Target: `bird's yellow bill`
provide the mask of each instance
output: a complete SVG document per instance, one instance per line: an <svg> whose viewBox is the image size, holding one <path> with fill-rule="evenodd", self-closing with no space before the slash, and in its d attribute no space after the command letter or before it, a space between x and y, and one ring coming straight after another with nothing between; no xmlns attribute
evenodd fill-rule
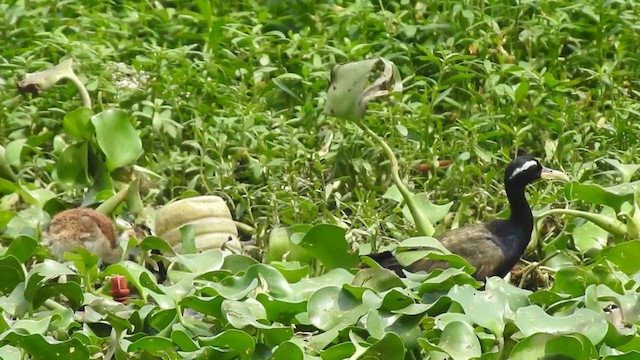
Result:
<svg viewBox="0 0 640 360"><path fill-rule="evenodd" d="M561 171L543 167L541 174L541 178L547 180L558 180L567 182L571 181L567 174Z"/></svg>

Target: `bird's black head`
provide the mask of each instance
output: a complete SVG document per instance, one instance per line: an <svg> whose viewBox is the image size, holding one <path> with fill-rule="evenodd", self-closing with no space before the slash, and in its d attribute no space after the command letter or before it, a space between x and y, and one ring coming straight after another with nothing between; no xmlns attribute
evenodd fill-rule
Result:
<svg viewBox="0 0 640 360"><path fill-rule="evenodd" d="M560 180L569 181L567 175L560 171L547 168L541 165L539 161L533 157L527 154L523 154L516 157L507 167L505 174L505 184L524 186L540 178L550 180Z"/></svg>

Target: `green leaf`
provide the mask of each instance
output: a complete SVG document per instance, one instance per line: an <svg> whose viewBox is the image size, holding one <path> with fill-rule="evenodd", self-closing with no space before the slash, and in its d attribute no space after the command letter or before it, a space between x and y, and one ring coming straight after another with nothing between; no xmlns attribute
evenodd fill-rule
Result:
<svg viewBox="0 0 640 360"><path fill-rule="evenodd" d="M440 341L438 347L447 353L451 358L456 360L461 359L468 359L480 357L482 353L480 342L472 326L465 322L459 321L453 321L446 325L440 337Z"/></svg>
<svg viewBox="0 0 640 360"><path fill-rule="evenodd" d="M594 222L587 221L582 224L575 227L572 232L572 236L576 246L583 254L593 249L602 250L607 244L610 233L593 223ZM604 207L601 213L604 216L608 216L615 219L615 212L612 208Z"/></svg>
<svg viewBox="0 0 640 360"><path fill-rule="evenodd" d="M534 305L518 309L514 321L524 336L530 336L536 333L563 334L579 333L584 335L590 340L592 344L597 344L604 339L608 329L606 320L603 315L588 309L580 308L575 310L573 314L565 316L552 316L546 313L542 308Z"/></svg>
<svg viewBox="0 0 640 360"><path fill-rule="evenodd" d="M199 340L200 345L210 346L214 346L221 349L228 349L233 351L241 360L251 359L251 355L254 353L256 344L254 339L250 335L243 331L231 329L232 330L227 330L213 337L201 337Z"/></svg>
<svg viewBox="0 0 640 360"><path fill-rule="evenodd" d="M610 207L617 211L620 211L622 204L625 202L633 200L633 195L640 184L640 180L635 182L627 183L609 187L604 187L594 184L582 184L575 182L565 185L565 194L569 200L581 200L592 204L605 205Z"/></svg>
<svg viewBox="0 0 640 360"><path fill-rule="evenodd" d="M160 354L175 347L173 341L167 338L160 336L147 336L141 338L134 342L130 344L126 351L133 352L143 350L149 351L152 354Z"/></svg>
<svg viewBox="0 0 640 360"><path fill-rule="evenodd" d="M359 358L362 359L374 359L397 360L401 360L405 359L406 350L402 340L399 336L393 333L387 333L384 337L367 348Z"/></svg>
<svg viewBox="0 0 640 360"><path fill-rule="evenodd" d="M537 333L526 338L517 343L512 350L509 359L518 360L541 359L561 359L565 358L574 359L586 359L597 358L597 351L587 338L580 334L560 335L555 335L543 333Z"/></svg>
<svg viewBox="0 0 640 360"><path fill-rule="evenodd" d="M82 142L80 143L75 143L68 146L64 149L56 164L56 171L58 179L63 187L70 188L81 186L87 186L91 184L88 172L88 157L87 142Z"/></svg>
<svg viewBox="0 0 640 360"><path fill-rule="evenodd" d="M172 247L163 239L156 236L148 236L139 242L139 248L145 251L154 250L158 250L162 253L174 255L175 253Z"/></svg>
<svg viewBox="0 0 640 360"><path fill-rule="evenodd" d="M235 328L242 329L247 327L262 328L269 328L271 327L258 321L267 319L267 314L262 304L254 299L249 298L243 301L229 300L224 300L221 305L221 311L224 317L229 323L229 324Z"/></svg>
<svg viewBox="0 0 640 360"><path fill-rule="evenodd" d="M267 358L270 360L300 360L304 359L304 354L303 350L299 346L292 342L288 341L280 344L277 348L273 353L271 357Z"/></svg>
<svg viewBox="0 0 640 360"><path fill-rule="evenodd" d="M194 274L197 275L212 271L219 270L222 266L224 262L224 256L221 250L217 249L211 249L195 254L176 254L179 263Z"/></svg>
<svg viewBox="0 0 640 360"><path fill-rule="evenodd" d="M4 154L6 160L10 165L20 169L22 162L22 155L26 145L27 139L19 139L10 142L6 145Z"/></svg>
<svg viewBox="0 0 640 360"><path fill-rule="evenodd" d="M437 205L430 202L429 195L426 193L420 193L414 195L416 202L420 209L421 213L426 215L429 220L433 225L443 220L449 212L451 208L454 203L450 202L443 205ZM413 217L407 205L402 207L402 212L406 219L415 224Z"/></svg>
<svg viewBox="0 0 640 360"><path fill-rule="evenodd" d="M60 341L37 334L20 334L13 331L2 334L0 339L4 342L19 348L24 349L27 353L31 354L34 360L85 360L90 358L90 353L87 347L74 337L64 341Z"/></svg>
<svg viewBox="0 0 640 360"><path fill-rule="evenodd" d="M63 128L66 134L71 138L75 140L90 140L94 133L94 129L91 123L91 118L93 115L93 111L86 107L82 106L69 112L64 116L63 123Z"/></svg>
<svg viewBox="0 0 640 360"><path fill-rule="evenodd" d="M640 240L634 240L632 241L624 242L608 248L601 252L598 257L609 261L617 265L618 269L626 274L631 275L640 272L640 261L636 261L640 258Z"/></svg>
<svg viewBox="0 0 640 360"><path fill-rule="evenodd" d="M528 93L529 89L529 81L524 77L523 76L522 80L515 90L515 103L519 103L525 98Z"/></svg>
<svg viewBox="0 0 640 360"><path fill-rule="evenodd" d="M109 170L133 164L143 152L141 139L131 124L127 114L123 110L117 109L107 109L93 116L91 119L96 131L96 137L100 148L106 156L106 163Z"/></svg>
<svg viewBox="0 0 640 360"><path fill-rule="evenodd" d="M34 308L40 307L47 299L62 295L70 302L70 307L75 309L81 306L84 300L84 295L82 289L78 283L72 282L68 282L66 283L52 283L43 285L35 292L33 299L33 304Z"/></svg>
<svg viewBox="0 0 640 360"><path fill-rule="evenodd" d="M274 268L264 264L259 263L252 266L241 276L230 276L217 283L211 282L210 286L214 288L218 293L228 299L239 300L245 297L251 291L255 289L259 286L262 292L278 298L286 298L293 292L285 278Z"/></svg>
<svg viewBox="0 0 640 360"><path fill-rule="evenodd" d="M355 324L357 320L367 312L368 308L353 296L353 295L337 286L328 286L315 291L308 301L308 307L309 319L314 326L325 331L334 328L340 329Z"/></svg>
<svg viewBox="0 0 640 360"><path fill-rule="evenodd" d="M306 312L307 308L307 301L291 301L283 300L271 297L263 293L261 293L256 295L256 300L260 302L266 311L267 317L271 322L276 322L285 324L289 324L293 323L295 318L298 314Z"/></svg>
<svg viewBox="0 0 640 360"><path fill-rule="evenodd" d="M464 312L473 322L492 331L496 336L501 337L503 333L507 321L513 319L515 310L528 304L528 291L520 290L498 278L489 278L487 282L485 291L479 291L468 285L460 286L454 286L448 294L451 299L461 305Z"/></svg>
<svg viewBox="0 0 640 360"><path fill-rule="evenodd" d="M15 257L19 262L23 263L30 259L35 253L38 246L38 242L34 239L28 236L20 235L12 240L4 255L5 256L11 255Z"/></svg>
<svg viewBox="0 0 640 360"><path fill-rule="evenodd" d="M289 234L287 229L283 227L278 227L271 229L269 236L269 240L265 263L269 263L273 261L281 261L289 250L290 246Z"/></svg>
<svg viewBox="0 0 640 360"><path fill-rule="evenodd" d="M371 99L381 96L386 96L393 92L402 92L402 84L399 72L395 64L383 58L377 58L338 65L334 66L331 73L331 79L324 110L325 114L348 120L357 120L364 116L366 105ZM365 89L369 77L377 64L382 64L384 68L377 76L370 86Z"/></svg>
<svg viewBox="0 0 640 360"><path fill-rule="evenodd" d="M24 294L25 298L30 301L34 302L38 293L49 280L65 275L75 275L77 274L66 266L53 260L46 259L44 262L36 265L31 268L28 274L27 283Z"/></svg>
<svg viewBox="0 0 640 360"><path fill-rule="evenodd" d="M346 230L338 226L327 224L319 224L310 229L301 240L299 244L304 248L311 253L324 265L329 269L342 268L348 269L352 267L356 264L358 257L356 253L351 252L349 244L345 237Z"/></svg>

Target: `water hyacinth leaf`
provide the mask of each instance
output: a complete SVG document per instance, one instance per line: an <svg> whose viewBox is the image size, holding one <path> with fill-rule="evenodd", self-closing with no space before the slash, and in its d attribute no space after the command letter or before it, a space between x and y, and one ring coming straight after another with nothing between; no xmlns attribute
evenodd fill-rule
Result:
<svg viewBox="0 0 640 360"><path fill-rule="evenodd" d="M32 302L36 294L45 283L53 278L57 278L63 275L73 275L77 274L66 266L53 260L46 259L45 261L32 267L28 273L27 279L27 283L24 294L25 298Z"/></svg>
<svg viewBox="0 0 640 360"><path fill-rule="evenodd" d="M517 309L514 321L516 325L525 336L530 336L536 333L563 334L579 333L584 335L590 340L592 344L597 344L604 339L608 329L607 322L603 314L588 309L582 308L577 309L573 314L565 316L552 316L548 314L540 307L534 305Z"/></svg>
<svg viewBox="0 0 640 360"><path fill-rule="evenodd" d="M558 335L543 333L536 333L518 342L514 347L509 355L509 359L519 360L540 359L586 359L597 358L597 352L593 344L584 336L580 334Z"/></svg>
<svg viewBox="0 0 640 360"><path fill-rule="evenodd" d="M269 328L269 326L261 323L257 320L267 320L267 314L262 304L254 299L250 298L244 301L224 300L221 305L221 310L223 315L230 325L238 329L244 329L245 327L264 328Z"/></svg>
<svg viewBox="0 0 640 360"><path fill-rule="evenodd" d="M180 302L180 306L184 308L189 308L201 313L212 316L218 318L222 318L221 306L225 298L221 296L211 297L208 298L195 296L187 296Z"/></svg>
<svg viewBox="0 0 640 360"><path fill-rule="evenodd" d="M585 270L574 266L568 266L558 270L555 276L555 280L553 285L551 291L561 294L568 294L575 297L584 294L586 288L585 281Z"/></svg>
<svg viewBox="0 0 640 360"><path fill-rule="evenodd" d="M133 352L142 350L146 350L152 354L160 354L166 351L174 348L175 346L172 340L161 336L147 336L139 339L130 344L126 351Z"/></svg>
<svg viewBox="0 0 640 360"><path fill-rule="evenodd" d="M324 110L325 114L348 120L360 120L364 115L367 103L375 98L402 91L402 84L399 72L395 64L383 58L379 58L347 63L334 66L331 72L331 79L328 91ZM383 65L382 72L378 74L376 79L366 88L367 82L376 65Z"/></svg>
<svg viewBox="0 0 640 360"><path fill-rule="evenodd" d="M290 248L289 231L284 227L277 227L272 229L269 235L269 240L265 263L269 263L273 261L281 261Z"/></svg>
<svg viewBox="0 0 640 360"><path fill-rule="evenodd" d="M428 193L420 193L413 195L417 203L420 208L421 214L424 214L429 220L433 224L440 222L444 219L449 212L451 208L454 203L450 202L443 205L438 205L431 203ZM406 219L410 221L411 223L415 223L409 207L406 205L402 207L402 212Z"/></svg>
<svg viewBox="0 0 640 360"><path fill-rule="evenodd" d="M3 345L5 346L0 347L0 358L4 360L22 360L23 358L20 349L16 347L8 345Z"/></svg>
<svg viewBox="0 0 640 360"><path fill-rule="evenodd" d="M575 182L565 185L565 196L570 200L581 200L592 204L605 205L610 207L619 212L622 204L633 199L633 195L640 184L640 180L635 182L625 183L609 187L604 187L594 184L582 184Z"/></svg>
<svg viewBox="0 0 640 360"><path fill-rule="evenodd" d="M27 139L20 139L9 142L4 149L4 158L8 164L17 168L21 167L22 156L25 148L27 146Z"/></svg>
<svg viewBox="0 0 640 360"><path fill-rule="evenodd" d="M24 350L35 359L66 360L85 360L91 357L88 348L77 339L73 338L63 341L59 341L47 336L48 337L38 334L24 334L13 331L5 332L0 338L0 341Z"/></svg>
<svg viewBox="0 0 640 360"><path fill-rule="evenodd" d="M13 182L17 182L18 178L17 176L11 167L9 162L6 156L6 150L4 146L0 145L0 179Z"/></svg>
<svg viewBox="0 0 640 360"><path fill-rule="evenodd" d="M636 261L640 258L640 240L631 240L633 241L624 242L605 249L600 253L598 257L611 262L617 265L618 269L628 275L632 275L640 271L640 261Z"/></svg>
<svg viewBox="0 0 640 360"><path fill-rule="evenodd" d="M232 254L224 257L224 262L221 268L227 270L228 270L232 273L236 274L244 271L254 265L258 264L258 261L250 257L245 255L236 254Z"/></svg>
<svg viewBox="0 0 640 360"><path fill-rule="evenodd" d="M485 285L486 291L490 291L501 297L506 298L509 306L508 319L513 319L516 310L523 307L529 306L530 302L529 298L532 294L531 290L522 289L513 285L502 278L497 276L494 276L487 279Z"/></svg>
<svg viewBox="0 0 640 360"><path fill-rule="evenodd" d="M419 295L428 297L432 294L437 297L440 296L439 292L448 291L455 285L468 285L474 288L480 288L482 284L473 278L469 273L457 268L448 268L446 269L436 269L428 275L426 279L422 280L418 293Z"/></svg>
<svg viewBox="0 0 640 360"><path fill-rule="evenodd" d="M210 283L210 286L216 290L220 295L228 299L239 300L243 298L251 291L259 287L261 292L265 293L277 298L287 298L292 292L291 287L284 277L274 268L261 263L251 266L242 276L230 276L226 278L218 283Z"/></svg>
<svg viewBox="0 0 640 360"><path fill-rule="evenodd" d="M197 254L197 248L195 242L195 229L196 231L195 225L191 224L187 224L180 227L179 231L181 235L181 252L184 254Z"/></svg>
<svg viewBox="0 0 640 360"><path fill-rule="evenodd" d="M91 122L91 118L93 115L93 110L83 106L69 112L64 116L63 123L63 128L66 134L72 139L80 141L81 140L90 140L94 132L93 126Z"/></svg>
<svg viewBox="0 0 640 360"><path fill-rule="evenodd" d="M3 310L5 312L14 317L19 317L23 315L27 312L31 305L29 301L25 298L24 293L26 286L24 282L19 282L15 287L8 296L4 296L0 297L0 306ZM3 318L1 318L0 323L5 331L8 326Z"/></svg>
<svg viewBox="0 0 640 360"><path fill-rule="evenodd" d="M355 276L345 269L337 268L316 277L303 279L295 284L291 284L291 297L287 300L307 300L316 291L322 288L330 286L340 286L352 283Z"/></svg>
<svg viewBox="0 0 640 360"><path fill-rule="evenodd" d="M292 342L288 341L280 344L276 350L273 353L269 360L300 360L304 359L304 354L302 349L296 344Z"/></svg>
<svg viewBox="0 0 640 360"><path fill-rule="evenodd" d="M251 359L251 355L254 353L256 344L254 339L247 333L243 331L232 329L226 330L216 336L208 337L201 337L198 341L201 346L214 346L218 348L231 350L236 353L240 359Z"/></svg>
<svg viewBox="0 0 640 360"><path fill-rule="evenodd" d="M61 185L67 188L71 188L79 186L87 186L91 184L91 181L88 172L88 157L87 142L81 142L68 145L63 151L56 164L56 172Z"/></svg>
<svg viewBox="0 0 640 360"><path fill-rule="evenodd" d="M82 289L78 283L74 282L68 282L64 283L50 283L44 285L37 290L33 297L33 304L34 308L39 308L48 299L56 297L61 295L68 300L71 308L77 308L81 306L84 299L84 295Z"/></svg>
<svg viewBox="0 0 640 360"><path fill-rule="evenodd" d="M166 254L175 255L173 248L163 239L156 236L148 236L141 240L138 246L145 251L156 250L160 250L161 253Z"/></svg>
<svg viewBox="0 0 640 360"><path fill-rule="evenodd" d="M320 352L322 360L339 360L348 359L354 354L355 350L355 346L350 342L345 342L338 344L336 344Z"/></svg>
<svg viewBox="0 0 640 360"><path fill-rule="evenodd" d="M339 287L333 286L328 286L315 291L308 301L307 307L311 323L318 328L326 331L333 328L343 328L355 324L360 317L367 313L368 309L362 302L353 297L353 295Z"/></svg>
<svg viewBox="0 0 640 360"><path fill-rule="evenodd" d="M327 224L319 224L310 229L300 241L299 245L311 253L325 266L329 269L342 268L348 269L355 265L358 258L357 254L350 251L350 246L345 237L346 230L338 226Z"/></svg>
<svg viewBox="0 0 640 360"><path fill-rule="evenodd" d="M465 322L459 321L452 321L445 326L440 337L440 341L438 344L438 348L445 352L454 360L465 360L480 357L482 353L480 342L472 326Z"/></svg>
<svg viewBox="0 0 640 360"><path fill-rule="evenodd" d="M0 260L0 270L2 274L0 278L0 294L4 295L11 293L18 284L25 281L25 276L23 268L21 262L14 256L10 255L8 256L3 256Z"/></svg>
<svg viewBox="0 0 640 360"><path fill-rule="evenodd" d="M175 253L179 263L192 273L198 275L212 271L219 270L222 266L224 262L224 255L220 249L211 249L195 254L181 254Z"/></svg>
<svg viewBox="0 0 640 360"><path fill-rule="evenodd" d="M388 333L382 338L367 348L358 358L361 359L368 359L403 360L405 357L406 349L401 338L392 332Z"/></svg>
<svg viewBox="0 0 640 360"><path fill-rule="evenodd" d="M293 283L297 282L306 277L310 274L311 270L310 265L304 265L296 261L288 261L284 262L278 261L268 263L273 267L279 271L285 278L288 282Z"/></svg>
<svg viewBox="0 0 640 360"><path fill-rule="evenodd" d="M188 352L196 351L199 347L194 341L190 335L185 331L180 329L176 329L174 325L173 331L171 333L171 341L178 346L180 350Z"/></svg>
<svg viewBox="0 0 640 360"><path fill-rule="evenodd" d="M109 170L113 170L120 167L133 164L143 152L141 139L136 131L133 127L126 112L119 109L107 109L93 116L91 120L95 128L97 141L100 148L106 156L106 165Z"/></svg>
<svg viewBox="0 0 640 360"><path fill-rule="evenodd" d="M372 289L379 293L395 287L404 287L404 284L401 279L392 272L388 270L379 268L366 268L368 269L363 269L357 272L353 280L352 285L360 287L364 287Z"/></svg>
<svg viewBox="0 0 640 360"><path fill-rule="evenodd" d="M640 168L640 164L624 164L620 163L617 159L603 159L603 161L607 163L613 167L621 174L623 183L629 183L635 172L637 172Z"/></svg>
<svg viewBox="0 0 640 360"><path fill-rule="evenodd" d="M284 324L291 324L294 320L297 314L306 312L307 308L307 303L304 301L289 301L272 298L263 293L261 293L256 295L256 300L260 302L264 308L267 314L267 318L272 322L276 322Z"/></svg>
<svg viewBox="0 0 640 360"><path fill-rule="evenodd" d="M30 259L34 255L36 250L38 246L38 242L31 237L22 235L13 239L3 256L13 255L19 262L23 263Z"/></svg>
<svg viewBox="0 0 640 360"><path fill-rule="evenodd" d="M594 222L587 221L575 227L572 232L573 239L576 246L583 254L593 249L602 250L607 244L610 233L593 223ZM609 207L604 207L601 213L604 216L615 218L615 211Z"/></svg>
<svg viewBox="0 0 640 360"><path fill-rule="evenodd" d="M506 322L512 313L508 300L501 293L491 290L479 291L468 285L460 286L455 285L449 292L447 296L460 305L466 315L476 324L488 329L498 337L502 336Z"/></svg>
<svg viewBox="0 0 640 360"><path fill-rule="evenodd" d="M275 324L271 327L266 329L262 329L259 331L261 336L261 343L265 345L270 348L273 348L287 341L292 341L299 345L303 345L302 341L296 336L294 328L290 326L282 326L278 324Z"/></svg>

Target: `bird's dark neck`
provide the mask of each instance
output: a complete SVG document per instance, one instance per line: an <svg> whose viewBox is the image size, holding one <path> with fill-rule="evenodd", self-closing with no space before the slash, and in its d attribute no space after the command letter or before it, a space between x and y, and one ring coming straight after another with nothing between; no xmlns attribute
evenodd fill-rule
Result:
<svg viewBox="0 0 640 360"><path fill-rule="evenodd" d="M511 186L506 189L508 199L510 206L510 213L509 221L518 231L518 238L522 240L523 244L518 244L525 247L526 247L530 239L531 233L533 229L533 218L531 210L525 196L525 186Z"/></svg>

